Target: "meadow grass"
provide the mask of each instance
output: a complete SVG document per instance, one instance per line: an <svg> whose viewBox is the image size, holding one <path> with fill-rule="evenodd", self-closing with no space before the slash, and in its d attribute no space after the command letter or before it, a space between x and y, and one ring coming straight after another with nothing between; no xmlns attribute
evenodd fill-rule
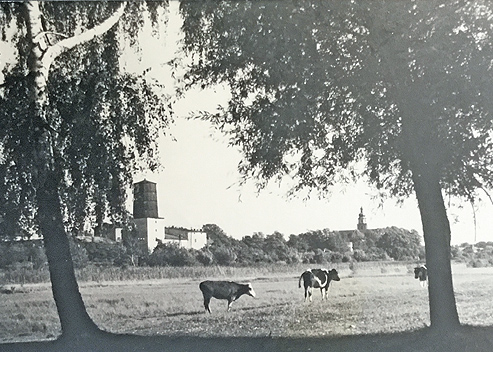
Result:
<svg viewBox="0 0 493 368"><path fill-rule="evenodd" d="M327 267L326 265L310 264L288 264L276 263L274 264L260 264L253 266L194 266L176 267L172 266L156 267L123 267L91 265L75 271L78 282L101 282L116 281L191 278L246 277L283 274L296 273L308 268L321 267ZM410 262L378 261L380 262L346 263L337 263L330 266L341 272L350 272L355 275L359 273L366 274L400 274L412 271L415 263ZM49 283L49 272L46 267L38 270L19 269L13 270L0 270L0 285L16 284L20 285L38 283Z"/></svg>
<svg viewBox="0 0 493 368"><path fill-rule="evenodd" d="M298 277L307 266L297 267L282 265L268 273L262 273L266 269L202 269L187 273L187 277L100 281L80 281L80 289L89 314L102 329L117 333L130 333L139 335L192 336L208 337L219 336L254 336L304 337L337 336L394 332L417 329L429 324L428 293L413 277L411 264L391 265L380 263L372 267L366 266L352 269L340 267L341 281L332 283L329 290L329 300L322 301L319 291L314 292L312 303L303 301L303 289L298 288ZM53 339L60 333L56 310L48 284L26 285L13 294L0 295L0 342ZM454 281L458 309L462 323L476 325L493 325L493 310L490 305L493 292L493 268L472 269L454 264ZM224 278L239 281L251 281L258 298L243 296L233 304L232 311L226 312L227 301L213 299L211 303L212 314L204 313L202 296L197 284L204 278Z"/></svg>

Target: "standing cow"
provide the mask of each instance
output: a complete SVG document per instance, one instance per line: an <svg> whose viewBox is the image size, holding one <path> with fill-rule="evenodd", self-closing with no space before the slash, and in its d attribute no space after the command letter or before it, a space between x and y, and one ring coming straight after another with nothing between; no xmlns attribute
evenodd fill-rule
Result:
<svg viewBox="0 0 493 368"><path fill-rule="evenodd" d="M301 280L303 279L304 286L305 292L305 302L309 297L310 303L312 300L312 288L319 288L322 296L322 300L328 299L328 289L331 281L340 281L337 271L333 269L329 271L325 269L308 269L300 276L299 281L299 288L301 288Z"/></svg>
<svg viewBox="0 0 493 368"><path fill-rule="evenodd" d="M224 299L228 301L228 312L231 308L231 304L241 296L245 294L250 296L255 297L255 293L250 283L246 284L240 284L235 282L225 281L211 281L207 280L209 281L204 281L199 284L199 287L202 292L204 300L204 305L206 312L212 313L209 306L211 298L213 297L217 299Z"/></svg>
<svg viewBox="0 0 493 368"><path fill-rule="evenodd" d="M427 269L426 265L422 265L422 266L415 267L414 270L415 279L419 279L421 287L425 288L428 284L427 277Z"/></svg>

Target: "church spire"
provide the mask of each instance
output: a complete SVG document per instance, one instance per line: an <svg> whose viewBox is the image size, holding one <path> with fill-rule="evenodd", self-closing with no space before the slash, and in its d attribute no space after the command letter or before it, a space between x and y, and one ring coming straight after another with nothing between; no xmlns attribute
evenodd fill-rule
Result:
<svg viewBox="0 0 493 368"><path fill-rule="evenodd" d="M365 216L363 213L363 208L361 206L360 210L360 213L358 219L357 229L360 231L366 231L367 229L367 225L366 221Z"/></svg>

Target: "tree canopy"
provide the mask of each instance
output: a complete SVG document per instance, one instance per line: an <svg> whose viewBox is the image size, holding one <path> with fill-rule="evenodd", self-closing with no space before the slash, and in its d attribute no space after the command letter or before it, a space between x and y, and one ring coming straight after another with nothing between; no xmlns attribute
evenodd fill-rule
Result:
<svg viewBox="0 0 493 368"><path fill-rule="evenodd" d="M242 146L246 158L239 164L242 173L266 180L288 174L297 179L298 187L309 187L324 192L341 176L357 177L359 173L390 194L409 196L413 186L409 165L421 160L440 171L440 178L450 193L472 199L475 190L492 186L490 119L491 44L489 20L492 10L488 2L454 1L443 5L440 1L384 2L359 1L345 2L328 1L252 2L204 2L184 1L181 8L185 19L184 27L186 48L194 62L188 76L189 84L227 83L231 90L231 99L226 107L205 117L213 119L221 130L230 134L230 144ZM355 170L354 163L361 160L366 164L362 173Z"/></svg>
<svg viewBox="0 0 493 368"><path fill-rule="evenodd" d="M415 193L422 220L429 277L431 324L439 329L458 326L459 322L453 289L450 260L450 228L442 191L474 202L480 190L486 191L493 187L491 98L492 10L490 2L457 0L450 2L419 0L406 2L392 1L328 1L296 0L287 2L266 1L214 2L183 1L180 8L184 19L185 48L192 60L187 87L223 83L230 87L231 100L215 113L201 112L199 116L215 122L217 127L230 136L230 144L241 147L245 157L238 166L244 178L255 177L261 187L271 180L289 177L296 181L292 193L307 188L326 194L334 183L363 177L387 195L403 198Z"/></svg>
<svg viewBox="0 0 493 368"><path fill-rule="evenodd" d="M172 118L166 97L161 94L153 81L142 75L130 74L121 67L122 34L128 43L134 46L134 52L138 54L138 37L145 18L150 15L156 27L165 20L164 2L132 3L123 8L120 2L61 3L44 2L39 3L43 33L37 36L43 55L66 41L91 29L119 11L121 18L117 25L88 41L75 44L72 48L62 47L63 51L48 67L46 101L47 126L37 126L33 97L29 90L33 84L32 49L33 37L25 3L1 3L0 19L2 40L15 49L15 64L7 66L3 71L5 76L0 89L0 129L2 133L0 171L2 175L1 185L0 212L5 224L3 228L10 235L17 234L20 229L29 229L32 234L39 229L34 219L36 211L34 201L36 191L35 176L35 142L45 130L49 132L54 163L53 174L58 185L65 214L65 224L70 231L81 232L87 219L98 225L106 216L121 221L125 215L126 189L132 180L132 174L145 165L153 170L158 166L156 139L159 131L168 125Z"/></svg>

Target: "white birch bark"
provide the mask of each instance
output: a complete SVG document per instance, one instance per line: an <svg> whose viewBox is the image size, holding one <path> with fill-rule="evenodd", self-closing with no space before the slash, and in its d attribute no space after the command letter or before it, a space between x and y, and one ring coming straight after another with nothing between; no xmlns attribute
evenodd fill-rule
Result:
<svg viewBox="0 0 493 368"><path fill-rule="evenodd" d="M54 167L54 137L55 131L51 128L47 118L50 106L47 87L50 70L55 59L71 48L89 41L111 29L120 19L124 11L126 4L122 3L116 12L98 25L79 34L61 40L52 45L45 41L46 32L43 28L40 3L36 1L25 2L26 15L27 35L32 41L32 48L28 62L29 73L33 79L30 92L35 111L33 115L34 129L39 131L39 136L33 144L33 184L36 190L36 202L38 210L38 218L48 261L53 294L62 329L62 336L73 338L89 338L100 331L87 312L82 297L79 291L69 247L68 238L64 228L63 217L58 190L59 184L56 177Z"/></svg>
<svg viewBox="0 0 493 368"><path fill-rule="evenodd" d="M89 41L105 33L113 27L119 21L123 14L126 6L125 1L121 4L118 10L100 24L81 33L58 41L53 45L49 45L45 40L45 36L47 32L43 29L42 22L42 15L38 1L30 1L25 4L27 8L29 32L33 41L32 58L30 62L30 72L34 74L35 78L33 94L38 112L46 124L48 124L45 117L48 104L48 97L46 91L49 72L54 60L64 52Z"/></svg>

